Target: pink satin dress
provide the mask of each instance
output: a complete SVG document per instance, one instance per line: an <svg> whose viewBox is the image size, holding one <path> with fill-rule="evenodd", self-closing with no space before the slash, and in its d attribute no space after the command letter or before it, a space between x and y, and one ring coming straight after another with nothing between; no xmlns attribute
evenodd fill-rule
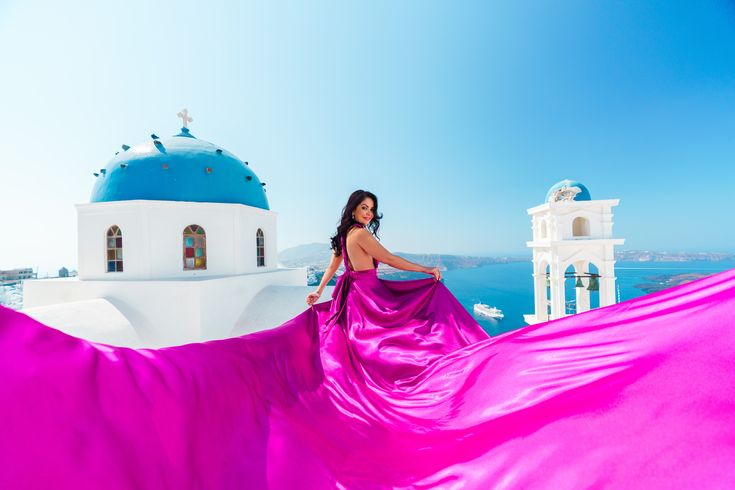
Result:
<svg viewBox="0 0 735 490"><path fill-rule="evenodd" d="M355 272L350 266L346 244L343 238L342 253L345 271L337 280L331 303L316 306L318 315L329 306L330 317L320 327L321 345L325 347L321 353L322 359L330 359L329 365L340 366L332 374L350 385L356 379L363 379L372 386L389 390L413 380L416 376L443 356L489 337L481 327L465 310L447 288L433 277L410 281L395 281L380 279L377 275L377 260L373 259L375 268Z"/></svg>
<svg viewBox="0 0 735 490"><path fill-rule="evenodd" d="M432 277L408 281L381 280L374 270L354 271L347 268L338 280L332 300L315 305L277 328L237 338L158 349L130 349L99 344L68 336L15 311L0 307L0 489L372 489L403 488L428 489L735 488L735 270L612 306L489 338L443 284Z"/></svg>

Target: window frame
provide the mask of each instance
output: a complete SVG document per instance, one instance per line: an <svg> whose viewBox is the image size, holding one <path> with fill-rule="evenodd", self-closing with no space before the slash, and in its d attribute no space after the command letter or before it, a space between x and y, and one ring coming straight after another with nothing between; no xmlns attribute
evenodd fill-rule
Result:
<svg viewBox="0 0 735 490"><path fill-rule="evenodd" d="M192 224L185 227L182 233L182 261L183 271L196 271L207 270L207 247L206 230L200 225L196 224ZM187 249L192 249L191 257L187 257ZM187 265L188 258L193 261L192 266ZM191 246L187 245L187 238L191 239ZM201 250L201 255L197 256L197 250ZM197 265L199 260L201 260L201 265ZM198 233L200 229L203 233Z"/></svg>
<svg viewBox="0 0 735 490"><path fill-rule="evenodd" d="M256 267L265 267L265 239L263 230L259 227L256 232Z"/></svg>
<svg viewBox="0 0 735 490"><path fill-rule="evenodd" d="M111 225L107 230L105 234L105 273L111 273L124 272L123 245L123 237L121 229L118 225ZM111 246L110 240L113 240L113 246ZM112 252L112 258L109 256Z"/></svg>

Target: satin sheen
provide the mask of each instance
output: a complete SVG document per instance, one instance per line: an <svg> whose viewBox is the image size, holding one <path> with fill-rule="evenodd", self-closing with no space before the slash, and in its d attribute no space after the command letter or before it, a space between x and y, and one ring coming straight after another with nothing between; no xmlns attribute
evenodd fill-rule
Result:
<svg viewBox="0 0 735 490"><path fill-rule="evenodd" d="M735 488L735 270L609 307L489 338L443 284L431 278L407 281L382 280L374 270L347 271L339 277L332 300L317 304L277 328L237 338L158 349L112 347L71 337L10 309L0 308L0 488L151 489L256 489L511 488L566 489L589 488Z"/></svg>

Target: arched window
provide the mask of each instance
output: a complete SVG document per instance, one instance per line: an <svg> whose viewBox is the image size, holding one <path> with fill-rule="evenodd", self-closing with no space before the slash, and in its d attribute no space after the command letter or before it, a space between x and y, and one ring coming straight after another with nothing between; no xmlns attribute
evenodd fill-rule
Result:
<svg viewBox="0 0 735 490"><path fill-rule="evenodd" d="M584 286L580 281L580 277L575 268L571 263L565 270L564 277L563 289L564 299L564 314L567 315L575 314L579 312L579 306L577 303L576 288Z"/></svg>
<svg viewBox="0 0 735 490"><path fill-rule="evenodd" d="M107 272L123 272L123 253L122 234L120 229L117 225L113 225L107 230L106 237L106 250Z"/></svg>
<svg viewBox="0 0 735 490"><path fill-rule="evenodd" d="M573 231L573 236L576 237L589 236L590 233L589 228L589 222L586 218L580 217L576 217L573 221L572 225Z"/></svg>
<svg viewBox="0 0 735 490"><path fill-rule="evenodd" d="M548 230L546 220L542 220L540 223L539 235L540 239L546 239L548 234Z"/></svg>
<svg viewBox="0 0 735 490"><path fill-rule="evenodd" d="M193 224L186 227L183 233L183 256L184 270L202 270L206 269L206 235L204 230L201 226Z"/></svg>
<svg viewBox="0 0 735 490"><path fill-rule="evenodd" d="M264 234L262 229L258 229L256 233L256 248L257 266L261 267L265 266L265 255L264 238Z"/></svg>

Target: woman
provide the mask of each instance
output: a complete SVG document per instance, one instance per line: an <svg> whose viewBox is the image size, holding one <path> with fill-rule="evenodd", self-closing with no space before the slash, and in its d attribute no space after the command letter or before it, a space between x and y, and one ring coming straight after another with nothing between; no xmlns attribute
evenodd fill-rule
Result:
<svg viewBox="0 0 735 490"><path fill-rule="evenodd" d="M392 254L375 239L382 216L378 212L378 199L372 192L361 190L355 190L350 196L343 210L337 233L331 238L332 258L316 291L308 295L306 301L308 305L314 304L321 295L325 287L339 267L341 262L345 262L345 270L359 271L376 269L379 262L385 263L390 266L402 270L426 273L434 276L436 280L441 280L441 270L437 267L430 268L419 265ZM343 259L342 241L345 240L350 260Z"/></svg>
<svg viewBox="0 0 735 490"><path fill-rule="evenodd" d="M321 346L330 346L321 350L322 359L330 359L329 364L341 367L328 375L347 383L353 383L357 380L387 389L391 389L410 380L444 355L489 337L481 326L471 317L442 283L440 270L413 263L390 253L375 238L382 217L377 210L378 199L372 192L357 190L351 194L344 208L336 234L331 239L333 257L317 290L307 296L306 302L314 308L319 326ZM431 274L432 278L404 281L383 280L377 277L378 261L400 269ZM339 277L332 296L332 301L313 306L339 265L341 261L346 271Z"/></svg>

